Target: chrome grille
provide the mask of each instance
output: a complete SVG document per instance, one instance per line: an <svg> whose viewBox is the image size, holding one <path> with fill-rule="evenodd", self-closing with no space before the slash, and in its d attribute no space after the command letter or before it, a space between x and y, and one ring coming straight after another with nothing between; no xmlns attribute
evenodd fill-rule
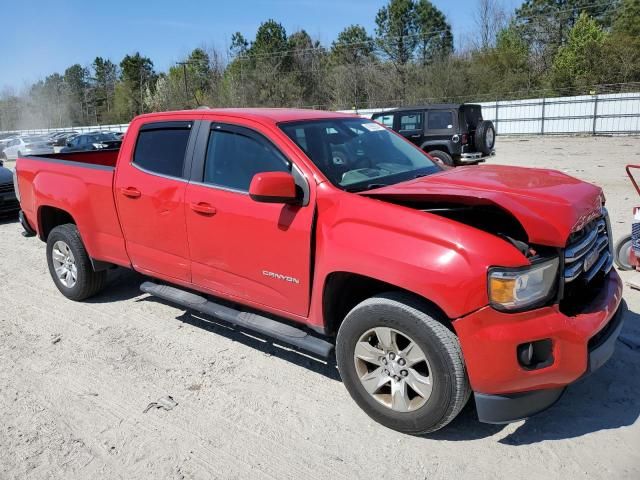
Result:
<svg viewBox="0 0 640 480"><path fill-rule="evenodd" d="M599 272L608 273L613 264L612 247L610 241L610 226L607 212L604 208L602 216L591 222L580 231L573 235L564 252L564 278L565 284L579 279L589 283Z"/></svg>

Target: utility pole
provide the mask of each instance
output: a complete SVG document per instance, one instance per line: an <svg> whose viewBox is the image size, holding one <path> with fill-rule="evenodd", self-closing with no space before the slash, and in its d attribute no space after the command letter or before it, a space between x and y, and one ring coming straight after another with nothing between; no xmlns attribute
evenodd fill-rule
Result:
<svg viewBox="0 0 640 480"><path fill-rule="evenodd" d="M196 61L184 61L182 62L176 62L177 65L181 65L183 69L183 74L185 94L185 98L189 97L188 89L187 76L187 65L202 65L202 62ZM194 90L193 97L196 103L196 106L200 106L200 102L197 97Z"/></svg>

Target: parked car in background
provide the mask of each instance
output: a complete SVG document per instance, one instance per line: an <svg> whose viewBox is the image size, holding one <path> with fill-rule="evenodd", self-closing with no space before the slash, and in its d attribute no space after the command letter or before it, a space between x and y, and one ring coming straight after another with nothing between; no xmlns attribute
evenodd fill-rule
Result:
<svg viewBox="0 0 640 480"><path fill-rule="evenodd" d="M61 132L57 133L53 138L52 136L52 141L54 146L65 147L70 140L74 137L78 135L78 132L72 131L67 132Z"/></svg>
<svg viewBox="0 0 640 480"><path fill-rule="evenodd" d="M15 193L13 179L13 173L7 168L0 167L0 217L16 214L19 210L19 204Z"/></svg>
<svg viewBox="0 0 640 480"><path fill-rule="evenodd" d="M6 160L15 160L20 156L26 156L48 154L54 153L53 146L49 145L47 136L21 136L13 139L9 142L2 153L2 157Z"/></svg>
<svg viewBox="0 0 640 480"><path fill-rule="evenodd" d="M101 133L97 133L81 134L74 137L69 140L64 148L59 151L62 153L66 153L80 151L84 151L108 149L118 149L122 143L122 140L117 138L112 132Z"/></svg>
<svg viewBox="0 0 640 480"><path fill-rule="evenodd" d="M476 164L495 154L494 150L496 133L493 123L482 118L481 106L476 104L436 104L426 106L405 108L387 111L374 114L371 118L396 131L433 157L450 166L469 164Z"/></svg>

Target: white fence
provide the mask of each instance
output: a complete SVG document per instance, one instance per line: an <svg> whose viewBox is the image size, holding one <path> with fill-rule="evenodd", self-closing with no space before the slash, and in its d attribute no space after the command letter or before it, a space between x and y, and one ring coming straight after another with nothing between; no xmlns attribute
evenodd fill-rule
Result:
<svg viewBox="0 0 640 480"><path fill-rule="evenodd" d="M640 93L607 94L506 101L481 102L484 119L493 121L498 134L503 135L589 134L594 135L623 134L640 134ZM43 134L58 131L67 131L72 130L80 132L103 131L126 131L128 124L119 124L45 129L22 130L15 133L26 134ZM377 109L345 110L341 112L355 113L368 118L373 114L390 108L379 108Z"/></svg>

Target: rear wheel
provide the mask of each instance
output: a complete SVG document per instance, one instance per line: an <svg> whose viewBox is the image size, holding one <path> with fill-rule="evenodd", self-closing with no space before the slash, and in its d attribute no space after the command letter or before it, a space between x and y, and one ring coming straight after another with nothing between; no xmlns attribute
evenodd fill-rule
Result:
<svg viewBox="0 0 640 480"><path fill-rule="evenodd" d="M484 120L477 126L474 139L474 143L476 150L486 155L491 154L495 145L495 137L496 135L495 128L492 122Z"/></svg>
<svg viewBox="0 0 640 480"><path fill-rule="evenodd" d="M392 429L411 434L420 434L438 430L453 420L466 403L470 395L470 389L459 343L455 334L438 320L436 312L404 293L392 292L370 298L357 305L346 317L339 330L336 345L336 354L339 370L346 388L354 400L371 418Z"/></svg>
<svg viewBox="0 0 640 480"><path fill-rule="evenodd" d="M72 300L81 301L94 295L102 289L106 281L106 271L96 272L94 271L89 257L83 244L76 226L72 224L66 224L54 228L50 233L47 239L47 259L49 270L53 280L57 287L64 296Z"/></svg>
<svg viewBox="0 0 640 480"><path fill-rule="evenodd" d="M631 234L627 236L622 238L617 241L614 247L614 260L618 268L623 271L632 270L635 268L631 261L632 249L632 239Z"/></svg>
<svg viewBox="0 0 640 480"><path fill-rule="evenodd" d="M448 166L454 166L454 161L452 157L449 153L442 151L438 150L435 150L428 152L428 154Z"/></svg>

